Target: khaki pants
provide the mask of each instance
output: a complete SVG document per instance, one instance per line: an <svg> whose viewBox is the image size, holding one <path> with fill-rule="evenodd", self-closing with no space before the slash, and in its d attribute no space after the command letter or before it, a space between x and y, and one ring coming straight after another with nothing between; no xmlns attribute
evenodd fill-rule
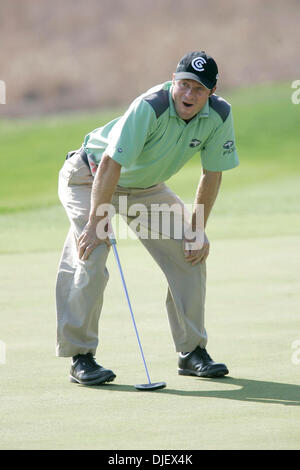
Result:
<svg viewBox="0 0 300 470"><path fill-rule="evenodd" d="M106 261L110 250L105 243L97 246L86 261L79 260L76 241L87 223L90 209L90 201L93 178L88 167L77 153L65 162L59 174L59 197L65 209L71 225L64 246L58 270L56 290L57 320L57 356L67 357L90 352L95 355L98 342L98 324L103 301L104 292L109 276L106 266ZM206 274L205 263L193 266L185 261L182 240L176 239L153 239L149 238L140 240L165 274L168 284L166 304L170 326L176 351L181 352L192 351L197 346L206 347L207 336L204 326L204 313ZM141 203L145 205L166 203L170 205L184 203L163 183L147 189L122 188L118 186L112 201L117 213L119 209L119 196L128 196L128 205ZM130 219L127 214L122 214L129 223Z"/></svg>

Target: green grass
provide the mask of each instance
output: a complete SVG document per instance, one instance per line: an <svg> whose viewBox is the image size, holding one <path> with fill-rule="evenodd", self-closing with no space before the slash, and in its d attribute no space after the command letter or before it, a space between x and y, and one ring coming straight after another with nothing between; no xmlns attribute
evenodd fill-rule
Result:
<svg viewBox="0 0 300 470"><path fill-rule="evenodd" d="M59 252L1 255L1 283L3 290L1 297L1 337L7 346L7 364L0 366L1 392L1 433L0 448L5 449L289 449L299 449L300 429L300 385L299 366L292 363L292 342L299 338L299 259L294 256L300 249L299 236L245 240L219 240L214 242L208 262L207 325L210 352L216 360L227 362L231 375L225 379L213 380L177 376L177 361L164 308L166 283L156 265L140 245L126 246L120 241L119 251L152 381L166 380L167 389L146 394L136 391L133 386L147 381L121 283L113 256L109 258L110 281L107 288L101 321L100 338L101 344L97 356L104 365L113 368L117 376L114 383L99 387L85 388L68 382L69 359L55 358L54 348L55 326L54 301L54 283ZM151 290L148 282L151 277Z"/></svg>
<svg viewBox="0 0 300 470"><path fill-rule="evenodd" d="M0 196L0 301L1 323L0 340L6 344L6 364L0 364L1 399L0 404L0 449L300 449L300 366L292 362L293 342L300 339L299 322L300 292L299 142L300 106L291 105L289 84L274 84L237 91L225 97L232 102L241 166L224 174L221 190L208 224L211 251L207 262L208 272L206 322L209 337L208 350L216 360L227 362L231 375L223 380L209 380L177 376L175 352L165 311L166 281L148 253L135 240L120 240L119 251L152 381L167 381L167 389L147 394L136 391L132 385L147 381L115 261L111 254L108 263L110 274L100 325L100 347L97 356L100 362L114 370L118 376L113 384L86 388L68 383L69 359L55 358L55 276L63 242L68 229L68 221L57 199L57 174L67 151L80 146L84 135L93 128L116 116L118 112L50 117L27 121L1 121ZM201 171L198 155L168 183L186 202L191 202Z"/></svg>
<svg viewBox="0 0 300 470"><path fill-rule="evenodd" d="M37 119L1 121L0 137L2 145L0 163L1 182L0 193L0 213L50 206L58 203L56 188L57 188L57 175L68 151L80 147L86 134L92 129L100 126L107 121L115 117L114 113L108 112L99 114L54 116Z"/></svg>

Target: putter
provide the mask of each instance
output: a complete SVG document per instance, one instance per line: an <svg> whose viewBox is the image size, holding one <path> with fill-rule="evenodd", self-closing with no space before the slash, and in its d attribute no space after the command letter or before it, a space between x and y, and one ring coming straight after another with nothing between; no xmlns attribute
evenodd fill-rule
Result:
<svg viewBox="0 0 300 470"><path fill-rule="evenodd" d="M118 253L116 246L116 240L112 231L110 228L110 232L109 238L112 246L119 270L121 277L126 297L130 312L134 327L139 346L143 361L147 376L148 383L144 384L135 384L135 388L140 391L151 391L161 389L166 387L166 382L159 382L153 383L151 382L148 370L143 351L138 332L131 304L129 297L128 292L121 265Z"/></svg>

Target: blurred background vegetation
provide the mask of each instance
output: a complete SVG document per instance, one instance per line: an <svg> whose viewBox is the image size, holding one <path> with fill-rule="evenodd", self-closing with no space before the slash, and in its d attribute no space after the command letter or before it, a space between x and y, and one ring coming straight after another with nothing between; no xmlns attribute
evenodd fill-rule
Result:
<svg viewBox="0 0 300 470"><path fill-rule="evenodd" d="M299 24L300 4L297 0L194 0L0 0L0 79L7 83L7 105L0 107L0 113L7 116L37 114L70 110L94 109L126 106L129 101L155 84L163 82L170 77L182 55L191 50L205 50L214 57L219 65L219 91L261 83L299 79L299 55L300 31Z"/></svg>

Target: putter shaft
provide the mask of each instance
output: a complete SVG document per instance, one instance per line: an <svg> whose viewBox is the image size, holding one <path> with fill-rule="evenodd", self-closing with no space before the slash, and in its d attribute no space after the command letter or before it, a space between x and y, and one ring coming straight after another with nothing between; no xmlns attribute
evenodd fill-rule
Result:
<svg viewBox="0 0 300 470"><path fill-rule="evenodd" d="M118 253L116 246L116 241L115 239L111 237L110 239L111 243L118 266L120 273L125 293L131 316L136 334L139 346L143 361L148 380L149 384L151 384L151 382L149 374L144 355L137 328L129 296L125 280Z"/></svg>

